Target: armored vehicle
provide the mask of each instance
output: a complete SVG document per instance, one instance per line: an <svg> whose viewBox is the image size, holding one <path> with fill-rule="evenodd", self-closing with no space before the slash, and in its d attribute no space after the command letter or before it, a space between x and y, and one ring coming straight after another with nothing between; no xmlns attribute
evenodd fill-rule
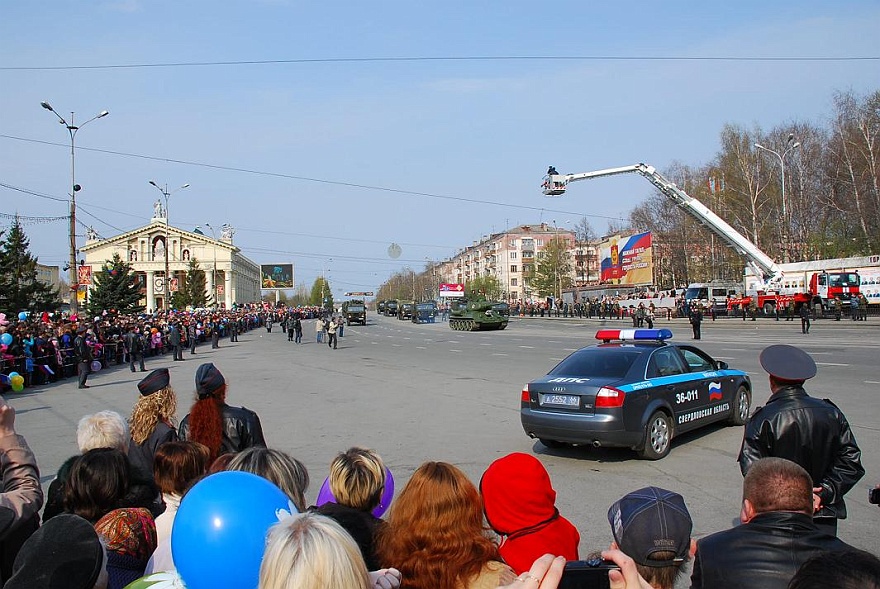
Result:
<svg viewBox="0 0 880 589"><path fill-rule="evenodd" d="M425 302L416 303L413 310L411 320L414 323L418 323L427 322L434 323L437 315L437 307L435 302L431 301Z"/></svg>
<svg viewBox="0 0 880 589"><path fill-rule="evenodd" d="M366 325L366 308L363 300L359 299L353 299L343 303L342 309L347 325L351 325L353 323L357 323L362 325Z"/></svg>
<svg viewBox="0 0 880 589"><path fill-rule="evenodd" d="M452 301L449 319L449 326L455 330L466 331L489 330L498 330L506 328L509 319L500 313L495 307L496 303L492 301L460 299Z"/></svg>
<svg viewBox="0 0 880 589"><path fill-rule="evenodd" d="M386 302L385 300L381 300L377 301L377 314L383 315L385 314L385 310Z"/></svg>
<svg viewBox="0 0 880 589"><path fill-rule="evenodd" d="M393 317L397 316L398 310L398 301L393 299L391 300L385 300L385 315L389 317Z"/></svg>

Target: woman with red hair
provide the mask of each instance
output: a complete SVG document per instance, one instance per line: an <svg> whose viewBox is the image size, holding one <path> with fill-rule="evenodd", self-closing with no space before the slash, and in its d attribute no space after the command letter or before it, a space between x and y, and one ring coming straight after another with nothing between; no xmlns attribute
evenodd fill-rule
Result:
<svg viewBox="0 0 880 589"><path fill-rule="evenodd" d="M377 542L377 553L383 566L396 568L402 572L403 586L407 589L491 589L514 581L515 576L512 570L501 561L497 546L484 526L482 505L478 490L460 469L445 462L428 462L419 467L392 505L387 526L381 529Z"/></svg>
<svg viewBox="0 0 880 589"><path fill-rule="evenodd" d="M180 439L198 442L208 447L212 461L222 454L235 453L253 446L266 446L259 418L256 413L243 407L233 407L226 404L226 382L219 370L210 362L199 366L195 376L197 398L189 413L182 421L179 428Z"/></svg>

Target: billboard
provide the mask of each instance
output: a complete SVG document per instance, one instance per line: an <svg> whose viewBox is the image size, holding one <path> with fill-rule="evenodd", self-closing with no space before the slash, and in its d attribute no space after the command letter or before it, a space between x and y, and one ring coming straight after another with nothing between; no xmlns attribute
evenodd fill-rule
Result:
<svg viewBox="0 0 880 589"><path fill-rule="evenodd" d="M460 283L439 283L439 297L465 297L464 285Z"/></svg>
<svg viewBox="0 0 880 589"><path fill-rule="evenodd" d="M290 289L294 288L294 275L292 263L282 263L280 264L264 264L260 266L261 270L261 287L263 290L280 289Z"/></svg>
<svg viewBox="0 0 880 589"><path fill-rule="evenodd" d="M652 235L650 232L627 236L621 236L617 235L609 238L599 244L600 272L600 281L608 283L626 285L648 285L653 283Z"/></svg>

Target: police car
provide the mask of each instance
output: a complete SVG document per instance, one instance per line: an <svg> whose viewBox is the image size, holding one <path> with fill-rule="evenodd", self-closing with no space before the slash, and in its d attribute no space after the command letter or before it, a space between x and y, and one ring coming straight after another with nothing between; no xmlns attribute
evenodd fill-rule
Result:
<svg viewBox="0 0 880 589"><path fill-rule="evenodd" d="M674 336L669 329L602 329L595 335L602 343L577 350L563 360L545 376L524 385L521 396L521 421L525 433L551 448L567 444L633 448L641 458L657 460L669 454L671 439L681 433L724 420L733 425L743 425L749 417L752 390L749 376L743 371L730 369L725 362L715 360L696 346L666 342Z"/></svg>

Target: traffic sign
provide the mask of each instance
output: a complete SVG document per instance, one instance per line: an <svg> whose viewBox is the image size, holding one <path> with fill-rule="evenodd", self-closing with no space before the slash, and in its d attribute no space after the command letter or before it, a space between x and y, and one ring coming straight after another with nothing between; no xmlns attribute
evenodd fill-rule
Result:
<svg viewBox="0 0 880 589"><path fill-rule="evenodd" d="M465 297L464 285L460 283L439 283L439 297Z"/></svg>

